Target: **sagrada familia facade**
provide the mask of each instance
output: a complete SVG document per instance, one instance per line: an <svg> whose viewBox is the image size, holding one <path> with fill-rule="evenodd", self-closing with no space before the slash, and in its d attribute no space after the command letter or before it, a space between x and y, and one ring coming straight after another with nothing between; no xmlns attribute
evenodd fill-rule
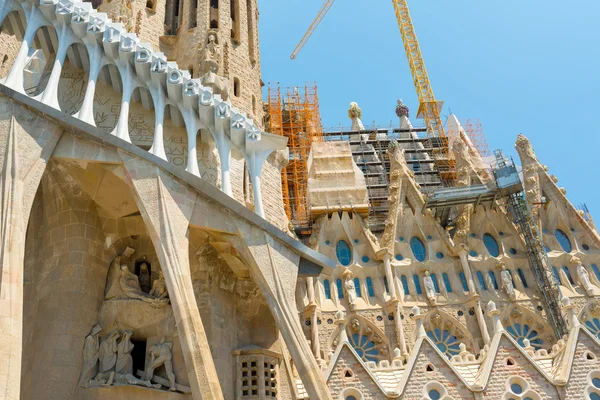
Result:
<svg viewBox="0 0 600 400"><path fill-rule="evenodd" d="M402 133L390 144L389 207L383 231L369 229L365 174L354 161L348 141L315 143L309 162L308 203L318 212L308 241L297 240L284 211L280 172L288 161L287 138L264 131L257 0L4 0L0 2L0 240L0 400L149 399L279 399L283 400L452 399L600 399L600 238L591 218L575 208L534 152L526 136L515 139L523 176L517 178L520 194L505 191L504 158L493 171L481 159L453 116L450 120L459 133L451 146L456 164L456 189L463 199L477 187L476 200L455 203L452 225L439 214L407 161L407 140L414 137L407 115L402 115Z"/></svg>

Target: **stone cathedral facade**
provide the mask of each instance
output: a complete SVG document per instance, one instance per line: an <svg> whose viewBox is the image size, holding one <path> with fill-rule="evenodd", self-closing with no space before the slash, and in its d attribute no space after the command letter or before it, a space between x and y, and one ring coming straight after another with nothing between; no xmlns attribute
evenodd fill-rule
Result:
<svg viewBox="0 0 600 400"><path fill-rule="evenodd" d="M371 233L362 211L332 206L315 219L308 247L294 236L283 208L280 174L288 159L286 138L263 131L257 0L109 0L85 2L66 0L5 0L0 3L0 262L0 400L148 399L308 399L355 400L378 399L600 399L600 237L591 219L576 210L536 155L528 139L519 135L516 145L523 171L524 197L544 246L566 329L558 336L527 256L529 250L504 198L458 206L454 230L448 230L428 207L399 144L388 149L392 164L388 218L384 232ZM352 159L347 143L315 144L309 190L316 205L323 193L342 193L356 204L365 204L364 176ZM459 186L493 185L493 175L462 134L453 143Z"/></svg>

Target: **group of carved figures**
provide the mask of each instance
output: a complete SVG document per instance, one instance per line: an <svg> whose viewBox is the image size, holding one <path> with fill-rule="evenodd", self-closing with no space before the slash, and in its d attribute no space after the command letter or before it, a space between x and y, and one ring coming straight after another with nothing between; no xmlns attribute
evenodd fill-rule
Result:
<svg viewBox="0 0 600 400"><path fill-rule="evenodd" d="M151 383L157 379L154 375L154 371L163 364L167 373L170 390L176 391L175 375L173 371L172 360L172 343L166 342L164 336L159 343L154 345L149 349L150 362L144 373L140 375L140 380L133 375L133 359L131 353L135 345L130 340L133 334L131 331L125 331L121 336L117 330L111 332L100 344L99 334L102 330L102 326L94 325L90 333L85 339L83 353L83 366L79 382L80 386L84 388L97 387L101 386L106 387L114 384L131 385L138 385L152 388L161 389L161 383Z"/></svg>
<svg viewBox="0 0 600 400"><path fill-rule="evenodd" d="M116 257L111 264L109 269L105 293L105 300L128 299L135 299L143 301L154 307L162 307L167 305L169 301L167 289L162 270L159 273L159 277L150 286L150 274L146 263L140 264L140 275L139 277L131 272L126 264L121 264L122 260L130 257L136 251L128 246L122 255Z"/></svg>

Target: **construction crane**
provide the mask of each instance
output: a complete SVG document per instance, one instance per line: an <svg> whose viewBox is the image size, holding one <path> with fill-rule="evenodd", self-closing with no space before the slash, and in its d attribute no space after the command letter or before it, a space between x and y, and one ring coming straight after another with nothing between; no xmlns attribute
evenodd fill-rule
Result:
<svg viewBox="0 0 600 400"><path fill-rule="evenodd" d="M455 161L449 157L448 140L441 118L441 110L444 102L436 100L430 82L417 38L407 4L407 0L392 0L405 50L419 102L417 117L424 119L428 135L433 141L435 163L440 173L441 178L447 181L452 181L456 179L455 170ZM295 59L332 5L335 0L327 0L314 21L290 57Z"/></svg>

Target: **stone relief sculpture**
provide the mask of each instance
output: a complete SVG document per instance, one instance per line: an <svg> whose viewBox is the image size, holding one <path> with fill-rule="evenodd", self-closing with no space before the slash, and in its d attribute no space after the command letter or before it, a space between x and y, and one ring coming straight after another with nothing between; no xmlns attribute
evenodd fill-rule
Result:
<svg viewBox="0 0 600 400"><path fill-rule="evenodd" d="M134 346L131 342L130 339L132 335L132 331L126 331L123 335L117 349L116 373L121 374L133 374L133 360L131 354Z"/></svg>
<svg viewBox="0 0 600 400"><path fill-rule="evenodd" d="M98 334L102 331L102 327L99 325L94 325L89 335L85 338L83 352L83 366L79 381L79 386L86 388L89 386L89 381L98 373L99 347L100 349Z"/></svg>
<svg viewBox="0 0 600 400"><path fill-rule="evenodd" d="M516 300L516 295L512 281L512 278L509 271L507 270L505 265L501 263L501 274L500 272L501 278L502 288L512 302Z"/></svg>
<svg viewBox="0 0 600 400"><path fill-rule="evenodd" d="M570 261L570 265L575 265L579 282L582 287L589 296L594 295L594 289L590 280L589 274L583 265L578 257L572 257Z"/></svg>
<svg viewBox="0 0 600 400"><path fill-rule="evenodd" d="M202 71L204 75L200 78L202 86L207 86L212 88L214 94L219 94L224 101L228 100L229 96L229 80L218 75L222 54L218 40L218 36L216 30L209 30L207 37L207 42L203 51L204 61Z"/></svg>
<svg viewBox="0 0 600 400"><path fill-rule="evenodd" d="M117 351L118 349L117 340L119 337L118 331L112 331L106 339L100 344L99 355L99 372L102 373L110 372L115 366L117 361Z"/></svg>
<svg viewBox="0 0 600 400"><path fill-rule="evenodd" d="M168 299L155 297L143 292L140 286L138 277L129 271L127 265L123 264L121 267L121 275L119 279L120 286L123 293L126 297L143 301L155 307L160 307L168 305Z"/></svg>
<svg viewBox="0 0 600 400"><path fill-rule="evenodd" d="M142 292L149 293L151 288L151 279L150 274L147 263L142 263L140 266L140 270L139 281Z"/></svg>
<svg viewBox="0 0 600 400"><path fill-rule="evenodd" d="M120 267L124 259L127 259L132 256L135 252L134 248L127 247L122 254L118 256L114 259L109 267L105 291L105 299L110 300L115 298L119 298L121 292L120 288L119 279L121 275L120 271Z"/></svg>
<svg viewBox="0 0 600 400"><path fill-rule="evenodd" d="M149 367L146 370L146 378L149 382L154 379L154 371L162 365L164 365L169 381L171 391L176 391L175 375L173 371L172 360L172 343L166 342L164 336L159 343L152 346L149 351L150 361Z"/></svg>
<svg viewBox="0 0 600 400"><path fill-rule="evenodd" d="M164 275L161 268L161 270L159 270L159 279L154 280L153 284L149 294L154 297L157 298L162 299L167 298L168 294L165 280L164 279Z"/></svg>
<svg viewBox="0 0 600 400"><path fill-rule="evenodd" d="M425 271L425 275L423 278L424 285L427 298L433 306L434 304L435 306L437 299L436 301L436 296L435 287L433 283L433 281L430 275L429 271Z"/></svg>

